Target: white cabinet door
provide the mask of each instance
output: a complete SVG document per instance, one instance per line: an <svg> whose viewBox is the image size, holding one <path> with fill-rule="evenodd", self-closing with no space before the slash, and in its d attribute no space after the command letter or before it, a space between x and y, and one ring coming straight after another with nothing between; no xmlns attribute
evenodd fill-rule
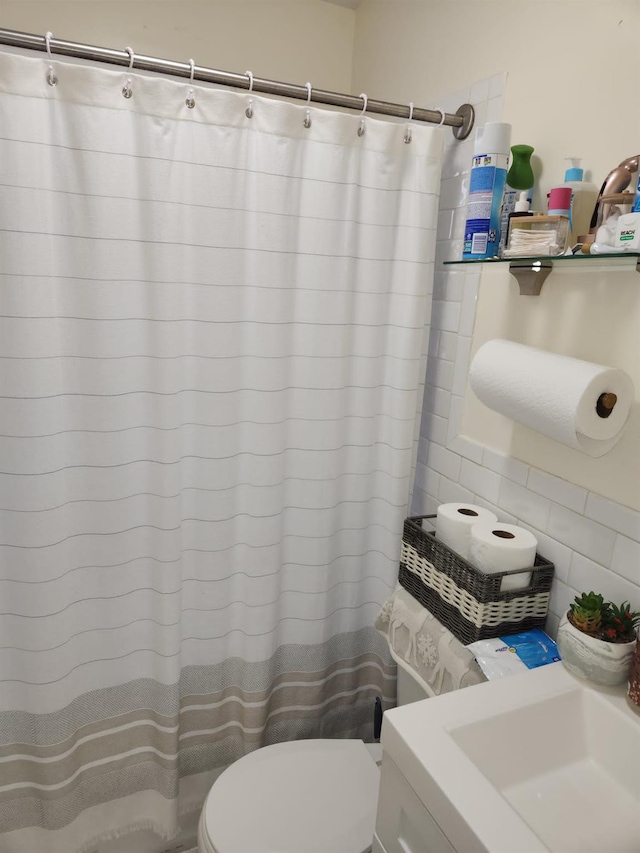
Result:
<svg viewBox="0 0 640 853"><path fill-rule="evenodd" d="M380 792L376 823L376 834L387 853L457 853L451 845L431 815L402 775L395 764L385 753L382 760Z"/></svg>

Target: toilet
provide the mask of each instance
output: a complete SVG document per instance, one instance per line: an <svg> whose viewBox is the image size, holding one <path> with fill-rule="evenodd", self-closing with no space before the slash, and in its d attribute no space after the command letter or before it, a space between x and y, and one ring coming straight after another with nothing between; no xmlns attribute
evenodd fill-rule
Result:
<svg viewBox="0 0 640 853"><path fill-rule="evenodd" d="M353 739L316 739L280 743L260 748L240 759L224 771L211 788L201 814L198 830L198 853L370 853L377 808L381 746ZM398 666L398 706L427 697L423 684L392 651Z"/></svg>

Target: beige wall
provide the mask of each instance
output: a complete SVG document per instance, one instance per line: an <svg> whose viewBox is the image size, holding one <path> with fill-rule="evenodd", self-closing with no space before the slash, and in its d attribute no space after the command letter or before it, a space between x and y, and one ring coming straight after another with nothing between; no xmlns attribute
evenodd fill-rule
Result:
<svg viewBox="0 0 640 853"><path fill-rule="evenodd" d="M623 270L611 266L608 270L584 272L583 266L553 272L543 287L542 297L521 297L515 285L504 270L490 270L483 276L474 332L472 355L482 343L495 338L506 338L542 349L624 369L633 379L636 390L636 400L640 400L640 275L635 271L633 261L628 260ZM488 446L500 449L521 460L627 506L640 510L640 404L635 404L620 442L605 456L595 459L516 423L488 409L468 390L466 396L462 433Z"/></svg>
<svg viewBox="0 0 640 853"><path fill-rule="evenodd" d="M309 81L316 87L340 91L350 91L352 53L356 12L318 0L209 0L203 3L184 0L25 0L0 0L0 23L2 27L41 34L50 29L57 37L109 47L132 46L137 52L185 61L192 56L198 64L241 73L249 69L257 76L298 83Z"/></svg>
<svg viewBox="0 0 640 853"><path fill-rule="evenodd" d="M637 44L640 33L640 3L636 0L538 0L528 3L518 0L365 0L357 14L353 89L424 106L436 106L438 97L468 87L470 83L502 71L509 72L504 119L513 124L513 143L524 142L534 145L538 159L538 173L544 191L563 179L566 156L583 156L583 164L598 185L618 162L638 151L640 135L640 112L633 107Z"/></svg>
<svg viewBox="0 0 640 853"><path fill-rule="evenodd" d="M640 4L637 0L582 2L571 0L538 0L534 5L504 0L366 0L359 13L354 56L354 85L388 96L436 106L439 98L498 71L508 71L503 118L513 125L512 142L527 142L535 147L538 186L533 206L543 210L548 190L563 179L566 155L580 155L595 184L600 185L609 171L623 159L640 151L640 113L632 108L631 90L623 81L633 79L637 39L640 32ZM540 297L519 297L515 283L505 269L483 270L472 349L491 338L505 338L625 369L632 375L640 399L640 279L636 273L588 272L569 275L552 274ZM640 404L636 406L623 442L607 456L597 460L563 447L487 410L468 390L463 435L635 509L640 509Z"/></svg>
<svg viewBox="0 0 640 853"><path fill-rule="evenodd" d="M486 421L479 441L466 438L462 412L470 400L467 381L470 354L484 337L504 337L626 367L639 379L640 277L634 272L605 274L551 274L539 297L520 297L507 271L490 267L483 273L440 263L461 256L471 143L449 143L444 157L430 344L412 513L433 513L439 503L468 500L490 508L502 519L526 527L537 537L539 552L556 565L547 628L552 634L576 593L593 589L615 601L629 600L640 610L640 511L634 510L640 494L640 429L638 403L630 429L615 451L597 461L557 444L543 447L541 457L530 457L533 432L499 433ZM565 155L582 155L597 184L619 161L640 149L640 121L632 93L637 37L640 32L640 2L539 0L527 3L522 0L365 0L357 14L353 83L355 91L364 90L378 96L453 109L465 97L478 106L479 121L503 118L513 124L513 141L534 144L538 157L538 207L549 187L563 178ZM509 72L503 100L502 71Z"/></svg>

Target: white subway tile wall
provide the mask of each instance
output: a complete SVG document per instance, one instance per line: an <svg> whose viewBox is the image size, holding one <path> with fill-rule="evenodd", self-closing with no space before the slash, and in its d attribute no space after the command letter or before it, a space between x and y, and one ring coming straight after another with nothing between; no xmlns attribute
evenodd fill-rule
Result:
<svg viewBox="0 0 640 853"><path fill-rule="evenodd" d="M556 565L547 630L555 637L559 620L577 593L592 589L619 603L629 599L633 609L640 609L640 513L460 436L480 274L443 266L442 261L461 257L473 137L460 143L447 134L437 235L432 322L412 509L413 514L434 513L439 503L468 500L493 510L501 520L528 528L538 539L538 551ZM471 101L476 111L476 126L502 119L506 74L497 74L441 101L443 109L454 112L461 103Z"/></svg>

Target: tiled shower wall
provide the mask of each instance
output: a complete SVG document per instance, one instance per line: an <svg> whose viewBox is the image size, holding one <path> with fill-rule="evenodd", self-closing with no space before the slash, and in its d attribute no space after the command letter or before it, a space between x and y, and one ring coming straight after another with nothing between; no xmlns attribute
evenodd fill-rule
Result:
<svg viewBox="0 0 640 853"><path fill-rule="evenodd" d="M460 259L473 136L461 143L449 135L447 139L442 181L429 348L412 507L412 514L433 513L440 502L470 501L493 510L500 520L520 525L532 531L538 540L540 553L556 565L547 630L555 637L559 620L576 594L592 589L619 603L629 599L633 609L640 609L640 514L563 480L459 436L468 371L480 275L460 268L443 267L443 260ZM506 74L499 74L445 99L439 106L452 113L463 102L471 102L476 110L476 127L502 118Z"/></svg>

